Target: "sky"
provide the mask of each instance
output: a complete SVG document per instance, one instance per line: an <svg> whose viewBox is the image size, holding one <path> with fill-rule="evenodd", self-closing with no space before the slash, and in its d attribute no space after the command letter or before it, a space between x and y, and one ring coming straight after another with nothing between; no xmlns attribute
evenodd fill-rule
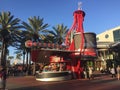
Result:
<svg viewBox="0 0 120 90"><path fill-rule="evenodd" d="M10 11L12 15L14 15L15 18L20 18L22 22L23 21L28 22L27 19L32 16L39 16L44 19L44 23L48 23L50 25L49 29L50 28L58 24L63 24L69 28L71 28L73 21L73 12L78 9L78 2L82 2L82 9L86 14L84 18L83 26L84 28L84 32L93 32L97 34L101 33L112 28L116 27L120 25L120 0L0 0L0 12L5 11Z"/></svg>

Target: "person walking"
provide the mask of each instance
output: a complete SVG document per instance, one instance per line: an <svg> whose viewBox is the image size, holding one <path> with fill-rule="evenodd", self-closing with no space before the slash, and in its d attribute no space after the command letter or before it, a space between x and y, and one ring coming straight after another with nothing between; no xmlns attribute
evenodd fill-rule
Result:
<svg viewBox="0 0 120 90"><path fill-rule="evenodd" d="M115 68L113 66L111 69L112 78L116 77Z"/></svg>
<svg viewBox="0 0 120 90"><path fill-rule="evenodd" d="M120 65L118 65L117 68L117 79L120 80Z"/></svg>
<svg viewBox="0 0 120 90"><path fill-rule="evenodd" d="M90 65L88 68L89 78L89 80L94 78L93 75L93 69Z"/></svg>

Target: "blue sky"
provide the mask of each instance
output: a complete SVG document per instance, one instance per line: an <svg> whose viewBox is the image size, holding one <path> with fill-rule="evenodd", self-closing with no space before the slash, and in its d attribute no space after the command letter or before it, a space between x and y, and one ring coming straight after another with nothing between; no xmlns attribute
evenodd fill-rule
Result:
<svg viewBox="0 0 120 90"><path fill-rule="evenodd" d="M120 25L120 10L119 12L120 6L120 0L0 0L0 11L10 11L14 16L19 18L23 21L26 21L27 23L27 19L32 16L39 16L42 18L44 18L44 23L48 23L50 26L50 28L55 25L60 24L62 23L70 28L73 22L73 13L78 7L78 2L82 2L82 10L84 10L86 14L84 22L84 31L87 32L94 32L97 34L98 34L108 29L114 28L115 27L119 25Z"/></svg>
<svg viewBox="0 0 120 90"><path fill-rule="evenodd" d="M63 24L67 26L70 28L73 22L73 12L78 9L78 2L82 2L82 9L86 14L84 21L84 31L87 32L94 32L97 34L98 34L105 31L106 30L116 27L120 25L120 0L0 0L0 11L8 11L12 12L10 13L16 17L14 18L19 18L23 21L27 22L27 19L32 16L39 16L42 18L44 18L44 23L48 23L50 26L49 28L58 24Z"/></svg>

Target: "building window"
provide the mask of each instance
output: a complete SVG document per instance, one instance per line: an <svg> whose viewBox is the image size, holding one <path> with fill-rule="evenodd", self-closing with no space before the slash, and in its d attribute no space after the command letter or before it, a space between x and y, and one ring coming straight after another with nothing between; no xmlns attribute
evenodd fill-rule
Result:
<svg viewBox="0 0 120 90"><path fill-rule="evenodd" d="M115 43L116 42L120 41L120 29L113 31L114 39Z"/></svg>
<svg viewBox="0 0 120 90"><path fill-rule="evenodd" d="M106 33L105 38L108 38L110 36L107 34Z"/></svg>
<svg viewBox="0 0 120 90"><path fill-rule="evenodd" d="M96 40L99 41L99 37L97 37Z"/></svg>

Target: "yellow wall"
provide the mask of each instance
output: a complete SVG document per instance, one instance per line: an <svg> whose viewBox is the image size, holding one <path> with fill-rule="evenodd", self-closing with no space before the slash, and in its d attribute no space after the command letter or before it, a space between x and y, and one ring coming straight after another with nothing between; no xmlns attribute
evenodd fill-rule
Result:
<svg viewBox="0 0 120 90"><path fill-rule="evenodd" d="M107 30L104 32L97 35L96 37L100 39L96 41L99 42L114 42L113 30L114 31L120 29L120 26L116 27L112 29ZM108 33L109 37L107 38L105 38L105 34L106 36Z"/></svg>

